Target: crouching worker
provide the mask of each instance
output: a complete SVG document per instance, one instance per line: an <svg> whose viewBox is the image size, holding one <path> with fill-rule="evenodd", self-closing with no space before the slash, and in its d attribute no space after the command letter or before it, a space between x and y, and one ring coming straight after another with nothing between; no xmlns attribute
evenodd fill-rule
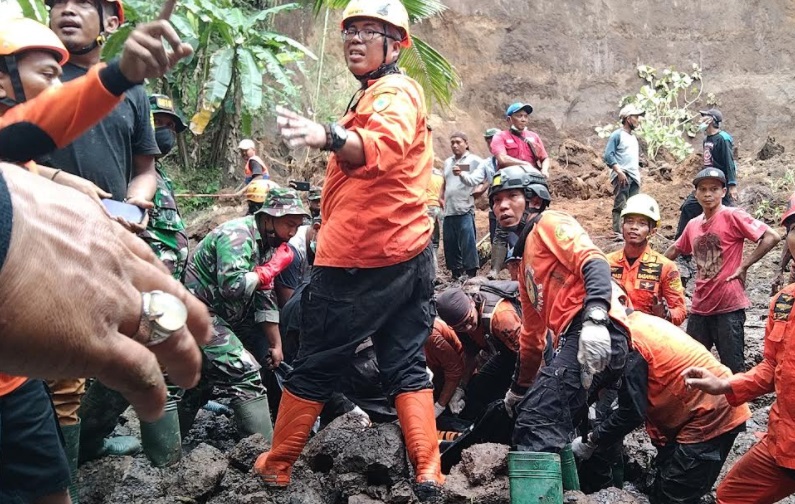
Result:
<svg viewBox="0 0 795 504"><path fill-rule="evenodd" d="M579 437L571 444L575 455L582 460L588 460L596 448L606 448L621 441L623 437L645 422L647 431L658 452L655 462L655 477L649 498L652 504L695 504L712 489L738 433L745 429L745 422L751 415L747 405L734 407L722 396L713 396L701 391L694 393L686 389L680 373L692 366L708 369L712 373L723 378L731 376L731 371L720 363L706 348L681 330L665 320L637 311L629 311L628 324L632 334L634 350L630 352L618 393L618 407L599 423L585 439ZM580 468L581 473L589 473L591 468L585 461Z"/></svg>
<svg viewBox="0 0 795 504"><path fill-rule="evenodd" d="M290 189L277 188L270 191L261 209L253 215L232 220L216 228L201 241L189 261L185 274L185 287L208 306L213 321L214 333L212 341L202 348L203 356L202 377L197 387L187 391L179 405L180 423L183 434L188 431L199 408L215 393L231 399L239 433L244 436L259 432L269 440L272 434L271 418L260 371L262 362L274 370L282 360L282 346L279 328L279 313L274 288L274 278L293 261L293 251L286 243L309 216L296 192Z"/></svg>

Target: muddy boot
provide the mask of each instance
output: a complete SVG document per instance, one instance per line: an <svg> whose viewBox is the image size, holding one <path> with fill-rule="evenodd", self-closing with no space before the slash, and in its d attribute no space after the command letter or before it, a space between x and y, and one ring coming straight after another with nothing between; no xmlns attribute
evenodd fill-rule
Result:
<svg viewBox="0 0 795 504"><path fill-rule="evenodd" d="M199 386L192 389L186 390L181 400L178 402L177 407L181 436L184 439L188 434L195 420L198 411L205 405L210 394L203 391Z"/></svg>
<svg viewBox="0 0 795 504"><path fill-rule="evenodd" d="M434 406L433 391L428 389L418 391L402 393L395 398L395 406L404 436L409 458L415 470L416 478L414 489L416 495L421 502L435 502L441 499L442 494L441 489L445 479L441 472L441 461L437 438L436 424L434 414Z"/></svg>
<svg viewBox="0 0 795 504"><path fill-rule="evenodd" d="M130 436L107 438L114 430L120 416L129 406L129 402L119 393L108 388L96 380L87 391L82 401L78 413L81 419L80 428L80 463L111 455L117 456L138 454L141 450L141 445L137 438Z"/></svg>
<svg viewBox="0 0 795 504"><path fill-rule="evenodd" d="M258 433L262 434L269 443L272 443L273 433L273 429L267 396L261 396L251 399L233 403L232 408L234 412L235 423L237 430L241 437L246 437Z"/></svg>
<svg viewBox="0 0 795 504"><path fill-rule="evenodd" d="M141 442L144 453L155 467L162 467L174 464L181 459L181 441L180 428L177 407L177 403L173 401L168 401L165 406L163 416L154 422L140 422L141 436Z"/></svg>
<svg viewBox="0 0 795 504"><path fill-rule="evenodd" d="M508 249L507 244L503 243L499 243L495 241L492 245L491 269L487 276L488 279L494 280L498 278L507 257Z"/></svg>
<svg viewBox="0 0 795 504"><path fill-rule="evenodd" d="M80 421L73 425L62 425L60 426L64 441L64 446L70 474L71 481L68 489L72 504L79 504L78 479L77 468L78 470L78 464L80 433Z"/></svg>
<svg viewBox="0 0 795 504"><path fill-rule="evenodd" d="M254 468L268 486L287 486L290 482L292 466L301 453L307 441L310 432L324 405L323 403L303 399L296 396L284 388L273 436L273 442L271 450L260 455L255 462Z"/></svg>

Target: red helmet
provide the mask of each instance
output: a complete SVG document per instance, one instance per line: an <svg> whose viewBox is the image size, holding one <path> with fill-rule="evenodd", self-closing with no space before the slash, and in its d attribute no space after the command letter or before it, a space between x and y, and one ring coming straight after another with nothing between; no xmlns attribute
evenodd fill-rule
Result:
<svg viewBox="0 0 795 504"><path fill-rule="evenodd" d="M781 224L784 225L789 218L795 215L795 194L793 194L788 201L784 212L781 219Z"/></svg>

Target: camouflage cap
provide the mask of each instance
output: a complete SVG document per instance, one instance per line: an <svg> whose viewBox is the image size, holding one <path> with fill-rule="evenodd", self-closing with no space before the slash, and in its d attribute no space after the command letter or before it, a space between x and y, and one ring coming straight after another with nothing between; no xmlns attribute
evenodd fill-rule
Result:
<svg viewBox="0 0 795 504"><path fill-rule="evenodd" d="M182 133L187 127L183 119L174 107L172 99L167 96L160 94L154 94L149 96L150 103L150 107L152 114L163 114L171 116L175 123L177 133Z"/></svg>
<svg viewBox="0 0 795 504"><path fill-rule="evenodd" d="M310 201L319 200L321 199L321 196L322 188L316 186L312 186L309 191L308 198Z"/></svg>
<svg viewBox="0 0 795 504"><path fill-rule="evenodd" d="M310 218L310 214L305 208L298 194L295 190L287 188L271 188L261 208L255 212L255 214L264 213L276 217L280 217L290 215L298 215Z"/></svg>

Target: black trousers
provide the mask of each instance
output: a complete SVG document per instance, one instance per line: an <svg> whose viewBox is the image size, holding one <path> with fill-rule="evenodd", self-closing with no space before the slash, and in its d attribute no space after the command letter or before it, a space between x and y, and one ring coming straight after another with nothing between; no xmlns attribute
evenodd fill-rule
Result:
<svg viewBox="0 0 795 504"><path fill-rule="evenodd" d="M513 444L518 451L545 452L559 453L563 447L573 439L575 429L587 416L589 397L595 399L597 392L612 384L621 377L628 355L628 343L627 336L622 328L612 323L608 326L611 338L611 357L607 368L594 376L590 389L586 391L581 382L581 367L577 359L579 339L582 328L582 311L572 322L559 343L559 352L547 366L541 368L532 386L517 406L517 415L513 438Z"/></svg>
<svg viewBox="0 0 795 504"><path fill-rule="evenodd" d="M728 367L734 374L745 371L744 348L744 325L746 318L745 310L743 309L727 313L707 316L692 313L688 319L687 333L696 340L705 346L709 350L716 346L722 364Z"/></svg>
<svg viewBox="0 0 795 504"><path fill-rule="evenodd" d="M432 388L426 370L426 361L423 347L430 333L435 313L433 304L432 249L429 245L417 256L405 262L387 267L367 269L350 269L314 266L312 270L310 283L302 294L302 339L293 372L288 375L285 386L293 395L306 399L325 403L339 387L341 374L345 373L358 345L368 337L372 339L380 370L381 385L390 402L400 393Z"/></svg>
<svg viewBox="0 0 795 504"><path fill-rule="evenodd" d="M461 418L474 421L484 412L489 404L504 397L511 384L516 362L516 354L506 349L495 354L482 366L468 384L466 391L466 401L464 410L460 414Z"/></svg>
<svg viewBox="0 0 795 504"><path fill-rule="evenodd" d="M702 496L709 492L717 479L738 433L744 430L745 424L717 437L701 443L687 444L672 443L658 449L658 454L655 460L655 479L650 496L651 504L698 504Z"/></svg>

